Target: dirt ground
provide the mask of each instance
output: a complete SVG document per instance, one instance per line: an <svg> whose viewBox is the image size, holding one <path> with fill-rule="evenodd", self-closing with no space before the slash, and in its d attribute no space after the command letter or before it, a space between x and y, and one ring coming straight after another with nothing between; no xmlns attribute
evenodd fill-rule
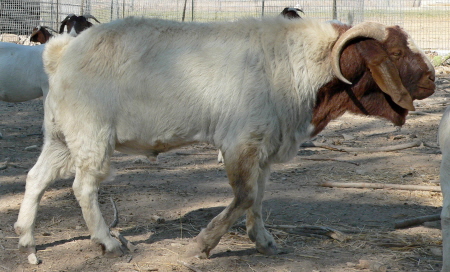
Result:
<svg viewBox="0 0 450 272"><path fill-rule="evenodd" d="M441 238L439 222L432 222L404 229L395 229L394 224L399 220L440 213L442 201L442 193L416 190L329 188L318 186L327 181L438 186L441 155L436 143L437 126L450 96L450 75L444 74L437 79L438 89L432 97L415 103L417 111L409 116L406 123L400 130L385 120L348 115L332 122L314 141L341 148L377 148L419 141L421 146L389 152L339 151L315 147L301 147L296 157L288 163L274 166L266 191L264 205L265 221L282 250L281 254L269 257L257 253L251 241L247 238L242 220L226 234L207 260L183 258L189 242L203 227L231 201L232 193L227 181L223 165L217 163L217 149L201 143L159 155L159 163L151 163L144 157L115 154L112 165L117 169L115 179L104 183L99 193L103 214L109 223L114 219L110 197L116 201L119 212L118 229L137 249L117 259L102 258L100 247L90 242L88 232L71 188L72 180L59 180L49 188L43 197L36 224L37 254L42 261L39 265L28 264L27 257L16 250L18 239L13 228L24 193L26 174L36 161L42 142L41 127L43 112L41 99L15 104L0 101L0 271L240 271L320 271L324 272L373 271L439 271L441 266ZM319 235L308 237L295 232L302 226L328 227L344 233L346 239L338 240ZM361 259L369 262L370 267L358 265Z"/></svg>

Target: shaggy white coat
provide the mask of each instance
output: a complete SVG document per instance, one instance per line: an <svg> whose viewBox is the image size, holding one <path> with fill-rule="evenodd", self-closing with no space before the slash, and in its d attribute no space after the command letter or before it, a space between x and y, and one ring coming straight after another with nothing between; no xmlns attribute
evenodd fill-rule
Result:
<svg viewBox="0 0 450 272"><path fill-rule="evenodd" d="M73 118L94 124L85 130L98 129L97 124L107 124L117 149L129 153L149 155L191 142L204 141L214 144L225 152L238 142L250 140L241 137L258 137L265 142L259 156L277 162L289 160L295 154L299 143L309 137L309 123L317 89L334 77L327 57L338 34L330 24L307 20L301 23L296 23L280 18L257 20L243 20L235 23L191 24L154 20L129 18L123 21L118 21L90 30L63 49L58 48L59 41L71 40L68 36L49 44L46 57L49 74L54 77L49 115L64 121L55 124L64 132L66 137L73 137L74 142L78 142L79 127L73 125ZM58 55L58 50L66 50L67 54ZM53 68L52 59L57 60L58 66ZM72 116L70 108L80 113Z"/></svg>

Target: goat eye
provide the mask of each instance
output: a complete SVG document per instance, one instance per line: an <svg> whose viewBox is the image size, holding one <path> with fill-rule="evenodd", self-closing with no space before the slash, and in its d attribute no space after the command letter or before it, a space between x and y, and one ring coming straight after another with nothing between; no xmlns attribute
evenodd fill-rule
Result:
<svg viewBox="0 0 450 272"><path fill-rule="evenodd" d="M391 52L391 55L395 57L400 57L402 55L402 51L401 50L398 50Z"/></svg>

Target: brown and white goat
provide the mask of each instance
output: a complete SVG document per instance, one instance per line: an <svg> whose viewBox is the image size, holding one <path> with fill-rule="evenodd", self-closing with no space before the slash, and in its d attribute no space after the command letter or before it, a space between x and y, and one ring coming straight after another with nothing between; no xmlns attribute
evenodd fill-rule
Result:
<svg viewBox="0 0 450 272"><path fill-rule="evenodd" d="M37 163L28 173L24 199L14 228L20 236L19 249L35 253L34 226L39 202L46 188L59 177L75 176L73 188L93 240L102 245L105 255L114 256L122 254L120 243L112 237L100 211L97 194L99 185L110 173L110 159L114 150L151 157L176 147L197 142L209 142L222 150L229 181L234 193L233 201L203 229L194 240L190 253L200 257L208 257L221 238L238 218L246 212L247 233L260 253L275 255L278 251L274 238L264 227L261 204L271 164L287 161L296 155L300 144L323 129L329 121L347 111L381 117L402 126L409 110L414 110L413 100L424 98L434 93L434 69L426 57L414 44L408 34L398 27L389 27L375 23L363 23L354 27L327 23L309 19L291 20L279 16L275 18L249 19L232 22L208 23L183 23L156 19L128 18L100 25L76 38L65 35L51 40L46 47L43 60L50 79L50 90L45 106L45 142Z"/></svg>
<svg viewBox="0 0 450 272"><path fill-rule="evenodd" d="M32 33L30 36L30 41L34 42L38 42L42 44L45 44L53 35L47 30L51 30L55 32L57 32L56 31L46 26L38 26L34 28L33 29Z"/></svg>

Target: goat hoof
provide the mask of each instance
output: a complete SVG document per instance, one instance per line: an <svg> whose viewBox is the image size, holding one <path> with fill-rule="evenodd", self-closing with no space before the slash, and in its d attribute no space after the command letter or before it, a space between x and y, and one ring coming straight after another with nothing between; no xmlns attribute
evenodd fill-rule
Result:
<svg viewBox="0 0 450 272"><path fill-rule="evenodd" d="M120 257L124 255L124 250L120 247L116 247L110 250L106 250L104 245L102 244L100 244L102 249L103 256L107 258L115 258Z"/></svg>
<svg viewBox="0 0 450 272"><path fill-rule="evenodd" d="M109 251L105 251L104 256L107 258L117 258L123 256L124 252L119 248L120 249Z"/></svg>
<svg viewBox="0 0 450 272"><path fill-rule="evenodd" d="M201 259L205 259L209 258L209 256L210 250L202 249L200 247L195 238L188 246L189 249L186 251L185 256L186 258L195 257Z"/></svg>
<svg viewBox="0 0 450 272"><path fill-rule="evenodd" d="M210 255L205 252L190 250L186 252L185 256L186 258L190 258L194 257L200 259L208 259Z"/></svg>
<svg viewBox="0 0 450 272"><path fill-rule="evenodd" d="M279 251L276 244L272 242L270 242L266 245L268 246L257 246L257 248L256 248L259 253L266 255L276 255L280 252Z"/></svg>

